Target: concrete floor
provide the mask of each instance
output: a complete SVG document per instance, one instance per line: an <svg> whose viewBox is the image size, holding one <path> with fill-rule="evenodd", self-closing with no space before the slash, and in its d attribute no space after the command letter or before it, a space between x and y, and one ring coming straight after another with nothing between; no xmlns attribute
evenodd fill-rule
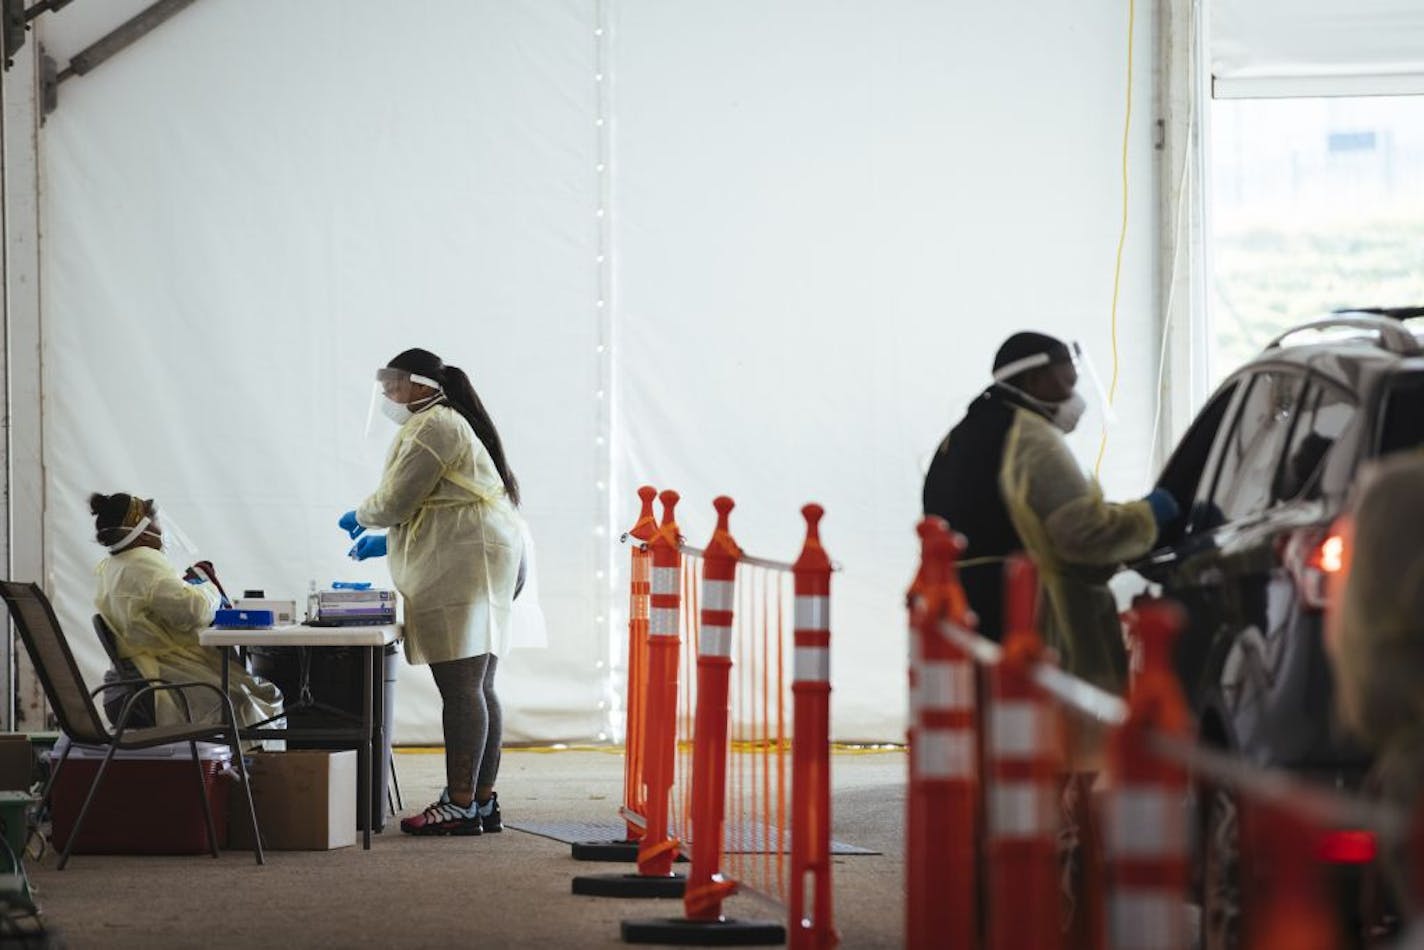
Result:
<svg viewBox="0 0 1424 950"><path fill-rule="evenodd" d="M257 867L249 852L224 852L222 856L76 856L61 873L52 854L29 870L44 917L70 948L242 947L281 949L310 947L622 947L618 926L623 919L681 915L681 901L584 897L570 894L572 876L628 868L573 861L567 844L516 831L472 838L416 838L400 834L394 820L367 853L355 847L331 852L270 852L266 867ZM904 752L838 753L833 760L833 838L884 854L835 858L835 915L843 946L857 948L899 947L903 941L903 840L906 762ZM506 751L498 787L505 821L591 821L615 817L621 794L623 757L607 751ZM399 753L395 759L408 813L434 800L443 784L443 757L437 753ZM750 899L734 897L725 905L726 915L768 919L767 907Z"/></svg>

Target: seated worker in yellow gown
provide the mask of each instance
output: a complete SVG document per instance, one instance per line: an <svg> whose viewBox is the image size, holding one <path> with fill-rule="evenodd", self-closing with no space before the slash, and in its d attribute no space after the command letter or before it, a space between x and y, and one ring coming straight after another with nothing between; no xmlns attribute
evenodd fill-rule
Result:
<svg viewBox="0 0 1424 950"><path fill-rule="evenodd" d="M153 501L122 493L110 495L93 494L89 504L95 520L97 542L107 548L110 555L99 564L96 609L114 633L119 657L132 663L141 676L175 682L204 682L221 685L222 662L230 651L198 645L197 631L210 625L224 598L210 563L200 562L181 576L162 553L162 531ZM282 694L275 685L251 674L229 657L229 693L240 725L252 725L282 713ZM184 690L194 721L213 721L223 718L216 695L206 690ZM174 691L157 692L154 713L158 725L182 723L188 720Z"/></svg>

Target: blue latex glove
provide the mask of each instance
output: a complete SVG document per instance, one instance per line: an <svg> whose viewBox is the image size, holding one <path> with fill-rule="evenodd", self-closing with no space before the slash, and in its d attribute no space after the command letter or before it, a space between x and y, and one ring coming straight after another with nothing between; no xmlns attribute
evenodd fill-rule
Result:
<svg viewBox="0 0 1424 950"><path fill-rule="evenodd" d="M1156 488L1143 499L1150 505L1155 520L1159 528L1174 521L1180 514L1179 504L1172 494L1165 489Z"/></svg>
<svg viewBox="0 0 1424 950"><path fill-rule="evenodd" d="M346 531L351 538L355 539L365 532L365 527L359 524L356 518L356 512L352 510L342 515L338 523L339 527Z"/></svg>
<svg viewBox="0 0 1424 950"><path fill-rule="evenodd" d="M348 553L350 557L358 561L370 558L387 556L387 539L385 534L380 535L368 535L361 537Z"/></svg>

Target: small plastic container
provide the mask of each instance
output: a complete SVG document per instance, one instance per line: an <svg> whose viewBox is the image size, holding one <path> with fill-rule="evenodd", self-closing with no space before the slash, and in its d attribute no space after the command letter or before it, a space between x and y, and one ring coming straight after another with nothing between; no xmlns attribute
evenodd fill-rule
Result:
<svg viewBox="0 0 1424 950"><path fill-rule="evenodd" d="M267 609L220 609L216 611L213 626L218 628L237 629L267 629L275 626L275 614L273 610Z"/></svg>

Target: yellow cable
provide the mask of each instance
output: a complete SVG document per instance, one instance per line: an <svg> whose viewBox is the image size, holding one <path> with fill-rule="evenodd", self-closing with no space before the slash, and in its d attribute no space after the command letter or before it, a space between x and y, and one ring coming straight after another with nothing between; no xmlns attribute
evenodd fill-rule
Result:
<svg viewBox="0 0 1424 950"><path fill-rule="evenodd" d="M506 752L524 752L544 754L563 752L596 752L619 755L623 755L627 749L622 745L576 744L531 745L505 745ZM903 743L832 743L832 750L839 754L869 754L902 753L907 751ZM765 751L790 751L792 741L786 739L769 742L742 740L729 741L729 752L760 754ZM397 746L392 749L397 754L443 754L444 746Z"/></svg>
<svg viewBox="0 0 1424 950"><path fill-rule="evenodd" d="M506 744L503 749L510 752L526 752L542 754L564 752L596 752L621 755L625 752L624 745L584 744ZM395 746L392 751L397 754L444 754L444 746L415 746Z"/></svg>
<svg viewBox="0 0 1424 950"><path fill-rule="evenodd" d="M1123 130L1121 155L1122 209L1119 238L1117 244L1111 307L1111 338L1112 372L1108 395L1108 408L1114 405L1120 370L1118 343L1118 307L1123 257L1129 217L1129 141L1132 111L1135 15L1135 0L1128 0L1127 75L1125 116ZM1107 432L1105 420L1094 470L1095 476L1099 476L1107 444Z"/></svg>

